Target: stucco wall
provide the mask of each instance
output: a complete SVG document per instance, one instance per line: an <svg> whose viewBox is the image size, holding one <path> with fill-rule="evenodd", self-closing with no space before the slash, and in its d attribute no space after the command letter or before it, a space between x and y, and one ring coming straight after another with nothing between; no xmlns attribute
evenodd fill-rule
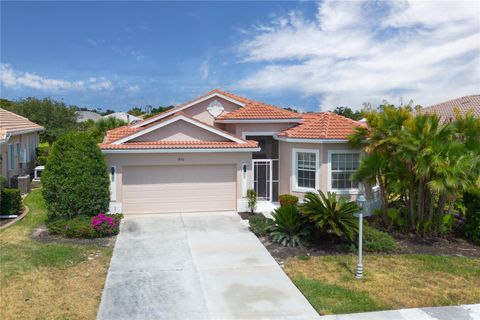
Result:
<svg viewBox="0 0 480 320"><path fill-rule="evenodd" d="M8 145L18 143L20 144L20 150L27 149L29 148L29 136L35 135L38 136L38 133L30 133L21 135L11 136L7 142L0 145L0 152L3 160L1 162L1 175L7 177L8 181L10 177L23 174L32 174L34 167L34 159L26 163L20 164L18 161L21 159L18 157L16 158L17 162L14 170L8 170Z"/></svg>
<svg viewBox="0 0 480 320"><path fill-rule="evenodd" d="M252 181L251 172L251 152L240 153L186 153L164 154L106 154L105 157L109 168L116 165L116 194L117 202L122 202L122 174L124 166L144 166L167 165L185 165L208 164L235 164L237 169L237 198L242 198L242 175L243 177L242 166L243 163L247 164L247 186L250 186Z"/></svg>
<svg viewBox="0 0 480 320"><path fill-rule="evenodd" d="M292 155L293 149L304 149L319 150L319 162L320 166L319 173L319 189L324 192L329 191L328 178L328 154L329 150L350 150L361 151L358 149L351 149L347 143L296 143L280 141L280 194L284 194L288 193L296 195L303 199L305 192L293 191L294 182L293 174ZM356 195L350 195L353 200Z"/></svg>
<svg viewBox="0 0 480 320"><path fill-rule="evenodd" d="M174 140L179 141L179 140L194 141L202 140L215 141L223 141L227 139L220 136L209 131L204 129L182 120L180 120L160 128L134 139L134 141L156 141L163 140L170 141Z"/></svg>

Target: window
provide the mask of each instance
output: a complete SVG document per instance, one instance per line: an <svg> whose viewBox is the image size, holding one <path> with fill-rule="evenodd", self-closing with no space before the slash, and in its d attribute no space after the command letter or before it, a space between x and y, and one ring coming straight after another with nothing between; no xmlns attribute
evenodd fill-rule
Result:
<svg viewBox="0 0 480 320"><path fill-rule="evenodd" d="M359 165L360 157L360 153L356 152L331 152L330 155L330 173L331 189L339 190L343 190L358 189L360 184L357 182L351 181L351 177L352 173L358 169Z"/></svg>
<svg viewBox="0 0 480 320"><path fill-rule="evenodd" d="M17 143L13 143L15 144L9 144L8 149L9 147L8 154L8 170L10 170L11 171L16 169L16 165L18 160L19 154L19 144Z"/></svg>
<svg viewBox="0 0 480 320"><path fill-rule="evenodd" d="M294 165L294 171L295 185L293 189L299 191L305 191L305 189L318 189L318 184L317 182L318 178L317 174L319 167L319 154L317 150L310 150L294 149L294 155L293 159Z"/></svg>

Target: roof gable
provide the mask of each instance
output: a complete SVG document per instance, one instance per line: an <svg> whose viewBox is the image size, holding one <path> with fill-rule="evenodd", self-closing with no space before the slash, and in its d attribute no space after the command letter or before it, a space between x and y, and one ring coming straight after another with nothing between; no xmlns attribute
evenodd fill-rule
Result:
<svg viewBox="0 0 480 320"><path fill-rule="evenodd" d="M216 97L226 100L235 104L242 108L246 104L247 99L236 96L235 95L223 92L217 89L215 89L204 95L196 98L181 104L171 109L161 113L153 117L140 122L135 125L135 127L142 127L151 123L162 119L191 107L209 99Z"/></svg>
<svg viewBox="0 0 480 320"><path fill-rule="evenodd" d="M224 122L244 120L289 120L292 122L301 122L302 120L301 116L297 113L290 111L271 105L262 102L256 101L217 89L215 89L204 95L182 104L172 109L162 113L156 116L138 123L134 126L138 127L142 127L154 122L191 107L209 99L216 97L229 101L239 106L239 108L230 112L221 113L216 119L220 122Z"/></svg>
<svg viewBox="0 0 480 320"><path fill-rule="evenodd" d="M229 133L201 122L185 115L182 113L178 113L160 121L158 120L150 125L145 127L139 128L135 126L122 127L115 131L112 130L107 138L107 143L111 143L116 145L131 141L149 133L179 121L183 121L208 131L219 136L220 140L228 140L239 144L245 143L245 141ZM116 140L115 137L119 137Z"/></svg>

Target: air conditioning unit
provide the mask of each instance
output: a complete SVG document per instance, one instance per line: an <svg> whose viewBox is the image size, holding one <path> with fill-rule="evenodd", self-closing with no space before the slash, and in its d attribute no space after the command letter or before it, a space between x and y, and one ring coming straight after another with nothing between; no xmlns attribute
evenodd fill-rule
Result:
<svg viewBox="0 0 480 320"><path fill-rule="evenodd" d="M21 149L20 152L19 162L22 163L26 163L28 162L27 155L27 150L25 149Z"/></svg>

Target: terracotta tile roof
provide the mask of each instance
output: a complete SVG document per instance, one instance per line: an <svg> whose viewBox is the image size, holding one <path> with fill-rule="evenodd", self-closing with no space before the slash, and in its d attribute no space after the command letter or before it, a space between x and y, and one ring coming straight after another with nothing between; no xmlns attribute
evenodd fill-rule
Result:
<svg viewBox="0 0 480 320"><path fill-rule="evenodd" d="M472 95L470 96L466 96L441 103L430 106L422 109L419 113L422 114L427 113L432 114L436 114L440 116L442 121L446 122L456 118L455 110L459 110L460 114L465 115L469 110L473 111L474 116L480 118L480 95Z"/></svg>
<svg viewBox="0 0 480 320"><path fill-rule="evenodd" d="M347 139L349 134L355 133L353 128L363 126L365 128L366 124L341 116L331 112L322 112L318 113L306 113L302 115L304 122L294 127L288 129L278 134L279 137L306 139Z"/></svg>
<svg viewBox="0 0 480 320"><path fill-rule="evenodd" d="M118 145L105 143L100 144L101 149L206 149L217 148L221 149L230 148L254 148L258 146L258 142L247 139L245 143L239 143L231 141L210 141L200 140L198 141L162 141L140 142L126 142Z"/></svg>
<svg viewBox="0 0 480 320"><path fill-rule="evenodd" d="M101 149L156 149L191 148L199 148L203 149L210 148L250 148L255 147L259 144L255 141L251 141L242 139L236 135L205 123L189 116L180 111L172 115L154 122L146 126L137 128L132 125L128 125L109 130L104 140L100 145ZM216 130L245 141L245 143L239 143L232 141L205 141L201 140L195 141L147 141L149 142L139 141L125 142L121 144L113 144L113 142L126 137L134 133L145 130L160 123L164 122L180 115L190 119L191 119Z"/></svg>
<svg viewBox="0 0 480 320"><path fill-rule="evenodd" d="M248 98L242 97L235 94L217 89L215 89L203 95L179 105L172 109L165 111L166 112L174 112L191 103L206 97L212 94L217 93L226 96L239 102L246 105L232 112L220 115L217 119L220 120L237 120L244 119L248 120L259 119L299 119L301 118L298 113L292 112L275 106L252 100ZM136 123L137 126L151 119L147 119ZM155 117L159 117L163 114L160 114Z"/></svg>
<svg viewBox="0 0 480 320"><path fill-rule="evenodd" d="M280 108L260 102L253 101L246 104L245 106L228 113L220 115L216 120L236 120L243 119L247 120L262 119L301 119L301 116L297 113L293 112Z"/></svg>
<svg viewBox="0 0 480 320"><path fill-rule="evenodd" d="M0 130L2 130L6 133L13 134L17 134L22 132L37 131L42 131L44 128L19 115L1 108L0 109Z"/></svg>

